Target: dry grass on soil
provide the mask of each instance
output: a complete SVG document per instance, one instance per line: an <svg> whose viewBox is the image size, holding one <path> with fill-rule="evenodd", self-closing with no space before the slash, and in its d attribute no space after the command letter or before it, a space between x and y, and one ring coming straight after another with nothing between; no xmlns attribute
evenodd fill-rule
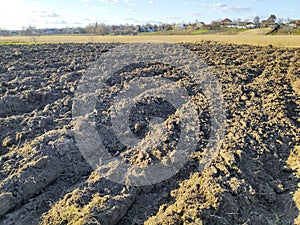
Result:
<svg viewBox="0 0 300 225"><path fill-rule="evenodd" d="M221 35L217 34L213 35L167 35L135 36L51 36L29 37L15 36L17 37L0 37L0 43L12 43L16 42L19 43L23 42L30 43L85 43L91 42L110 43L128 43L143 42L141 43L150 42L162 42L175 43L184 42L193 43L201 41L215 41L223 43L244 44L259 46L265 46L272 45L275 47L300 47L300 35L282 35L278 36L268 35L262 35L259 33L252 33L248 35L243 33L239 35Z"/></svg>

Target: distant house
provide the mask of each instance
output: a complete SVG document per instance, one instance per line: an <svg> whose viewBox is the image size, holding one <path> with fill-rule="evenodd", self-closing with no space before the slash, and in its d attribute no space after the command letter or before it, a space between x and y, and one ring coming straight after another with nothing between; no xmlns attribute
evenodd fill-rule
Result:
<svg viewBox="0 0 300 225"><path fill-rule="evenodd" d="M231 24L226 26L226 27L233 28L238 28L240 26L236 23L231 23Z"/></svg>
<svg viewBox="0 0 300 225"><path fill-rule="evenodd" d="M300 28L300 20L291 20L288 24L289 27L292 28Z"/></svg>
<svg viewBox="0 0 300 225"><path fill-rule="evenodd" d="M249 22L244 26L247 28L251 28L249 29L256 28L257 28L257 24L256 26L253 22Z"/></svg>
<svg viewBox="0 0 300 225"><path fill-rule="evenodd" d="M140 32L148 32L148 29L144 26L137 25L136 28L137 31Z"/></svg>
<svg viewBox="0 0 300 225"><path fill-rule="evenodd" d="M269 21L267 20L262 20L261 23L261 27L264 28L268 27L268 25Z"/></svg>
<svg viewBox="0 0 300 225"><path fill-rule="evenodd" d="M224 25L228 25L232 23L233 22L229 19L227 18L225 19L220 21L220 24L224 26Z"/></svg>
<svg viewBox="0 0 300 225"><path fill-rule="evenodd" d="M268 20L262 20L261 23L261 27L264 28L274 28L278 25L276 23Z"/></svg>
<svg viewBox="0 0 300 225"><path fill-rule="evenodd" d="M179 23L175 25L175 30L183 30L187 29L187 25L182 23Z"/></svg>
<svg viewBox="0 0 300 225"><path fill-rule="evenodd" d="M204 22L200 22L196 23L195 27L197 28L195 29L205 29L206 26Z"/></svg>
<svg viewBox="0 0 300 225"><path fill-rule="evenodd" d="M243 22L238 22L237 24L237 28L240 29L246 29L247 27L247 23Z"/></svg>
<svg viewBox="0 0 300 225"><path fill-rule="evenodd" d="M234 23L229 19L228 18L221 20L219 23L221 27L232 27L230 26Z"/></svg>

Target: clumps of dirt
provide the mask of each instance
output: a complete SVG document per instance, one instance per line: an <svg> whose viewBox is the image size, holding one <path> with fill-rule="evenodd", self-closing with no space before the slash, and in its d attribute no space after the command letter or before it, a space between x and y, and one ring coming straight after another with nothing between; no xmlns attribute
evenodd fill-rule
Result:
<svg viewBox="0 0 300 225"><path fill-rule="evenodd" d="M77 85L86 68L90 65L104 52L113 46L104 45L72 45L71 50L69 45L5 46L1 46L1 56L0 64L3 69L0 78L1 87L0 148L0 196L1 202L0 217L5 216L5 224L38 224L41 214L50 209L52 202L56 202L62 194L66 194L68 187L84 179L83 176L87 175L91 170L90 166L83 160L76 145L71 130L72 112L72 99Z"/></svg>
<svg viewBox="0 0 300 225"><path fill-rule="evenodd" d="M116 224L126 213L128 209L133 203L135 199L136 191L135 189L128 189L121 185L116 184L108 180L100 178L97 172L95 172L90 175L89 179L80 186L69 193L60 201L52 207L48 213L43 216L40 224L92 224L104 224L102 225Z"/></svg>
<svg viewBox="0 0 300 225"><path fill-rule="evenodd" d="M160 206L159 210L156 215L148 219L144 224L180 224L183 220L187 223L194 224L202 224L202 219L208 218L209 220L213 215L204 211L212 207L217 208L219 201L218 197L224 191L218 183L214 176L217 171L215 167L211 167L201 172L196 172L191 174L189 178L180 183L178 188L171 191L170 195L176 200L173 204L164 204Z"/></svg>
<svg viewBox="0 0 300 225"><path fill-rule="evenodd" d="M168 65L154 63L141 63L133 66L129 66L112 77L106 83L108 84L103 89L99 91L99 98L96 107L96 120L98 133L102 137L105 148L113 155L118 156L120 160L127 164L145 167L161 162L167 165L167 160L171 158L174 153L181 134L180 114L188 114L182 110L178 110L169 102L165 99L152 96L141 100L139 95L135 98L130 99L134 103L128 116L128 123L132 134L140 140L139 144L131 148L120 142L113 130L112 115L113 108L112 104L114 103L112 100L124 86L134 86L133 82L138 78L151 77L157 77L158 83L162 78L172 80L180 87L184 87L189 96L193 101L198 113L198 119L203 122L197 137L199 143L198 152L204 148L204 143L209 135L209 129L205 130L204 125L209 123L208 108L207 100L201 89L197 89L193 80L189 79L183 72ZM171 93L175 90L165 90L168 88L173 88L163 86L164 90L156 89L157 92L162 92Z"/></svg>
<svg viewBox="0 0 300 225"><path fill-rule="evenodd" d="M110 124L110 99L119 92L122 82L129 82L136 77L143 76L148 77L161 75L171 79L187 89L198 109L201 126L198 147L188 163L173 177L160 183L142 187L131 187L115 183L102 177L88 165L81 155L72 131L72 104L78 83L88 67L106 51L119 46L115 44L72 44L17 46L1 46L0 69L0 224L176 224L287 224L300 223L299 214L300 201L298 188L299 178L299 109L299 99L300 61L299 49L283 49L203 42L195 44L184 44L183 46L195 52L217 77L222 89L226 106L226 133L218 156L208 167L201 171L199 165L210 131L210 120L207 100L199 88L193 86L182 72L163 64L133 64L107 82L107 90L99 99L96 109L98 131L110 134L107 130L101 130L101 123ZM172 151L172 145L176 145L180 124L173 123L176 118L168 117L175 112L170 105L162 99L150 99L135 106L130 117L132 131L137 137L146 139L150 130L148 117L161 117L170 128L166 136L166 150L162 148L140 156L138 152L132 152L122 146L112 134L108 136L106 147L114 157L128 159L129 163L143 165L143 161L160 160ZM149 110L156 107L157 111Z"/></svg>
<svg viewBox="0 0 300 225"><path fill-rule="evenodd" d="M299 169L300 163L300 146L298 145L299 146L295 146L290 155L287 161L287 163L290 169L294 171L295 171L296 177L299 178L300 178L300 167ZM300 208L300 189L298 188L299 189L295 191L293 198L294 202L295 202L298 209ZM299 224L300 222L300 215L298 215L298 216L295 220L295 224ZM281 190L285 187L284 186L280 184L276 187Z"/></svg>

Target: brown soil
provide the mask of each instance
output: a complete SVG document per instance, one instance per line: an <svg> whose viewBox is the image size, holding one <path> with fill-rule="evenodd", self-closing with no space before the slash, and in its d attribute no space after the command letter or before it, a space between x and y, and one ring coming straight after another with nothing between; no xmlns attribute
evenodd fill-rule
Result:
<svg viewBox="0 0 300 225"><path fill-rule="evenodd" d="M115 183L102 177L91 168L81 155L72 131L72 107L75 91L85 70L104 53L112 48L117 48L119 44L71 44L16 46L0 46L0 224L118 224L122 225L147 224L300 224L299 210L300 204L300 192L298 188L300 173L300 120L299 116L300 108L299 90L300 76L300 49L280 49L269 47L259 47L203 42L183 45L198 54L216 76L221 84L226 104L226 134L217 159L203 171L199 171L198 164L202 154L200 145L184 168L171 178L161 183L142 187L131 187ZM162 73L165 77L184 79L177 71L164 65L137 65L120 72L130 77L145 74L149 76ZM129 163L144 165L143 158L154 159L157 153L142 157L126 152L120 154L132 156ZM194 95L200 106L206 104L200 92ZM203 114L200 118L203 123L209 123L209 115ZM209 132L205 128L202 132L204 141ZM141 130L138 135L144 136L145 131ZM117 146L112 146L112 155ZM107 146L115 143L111 139ZM143 119L137 116L131 120Z"/></svg>

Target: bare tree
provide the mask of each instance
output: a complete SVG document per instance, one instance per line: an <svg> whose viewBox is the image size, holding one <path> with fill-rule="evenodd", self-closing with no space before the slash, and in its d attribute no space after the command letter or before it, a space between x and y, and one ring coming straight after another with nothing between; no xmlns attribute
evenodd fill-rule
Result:
<svg viewBox="0 0 300 225"><path fill-rule="evenodd" d="M39 36L38 30L34 27L32 26L28 26L30 27L23 27L21 33L21 35L27 36L31 36L32 38L32 40L35 44L37 41L37 36Z"/></svg>
<svg viewBox="0 0 300 225"><path fill-rule="evenodd" d="M277 20L278 24L283 24L284 19L282 18L278 18Z"/></svg>
<svg viewBox="0 0 300 225"><path fill-rule="evenodd" d="M90 37L92 43L94 41L94 37L96 33L96 31L97 23L93 24L89 24L85 29L87 33Z"/></svg>
<svg viewBox="0 0 300 225"><path fill-rule="evenodd" d="M9 36L10 34L8 30L2 29L0 27L0 36Z"/></svg>
<svg viewBox="0 0 300 225"><path fill-rule="evenodd" d="M257 15L253 20L254 25L258 26L260 22L260 19Z"/></svg>
<svg viewBox="0 0 300 225"><path fill-rule="evenodd" d="M219 22L215 21L212 21L211 24L211 28L214 29L218 28L219 26Z"/></svg>
<svg viewBox="0 0 300 225"><path fill-rule="evenodd" d="M271 14L268 19L268 22L271 23L275 23L275 22L277 18L274 14Z"/></svg>

